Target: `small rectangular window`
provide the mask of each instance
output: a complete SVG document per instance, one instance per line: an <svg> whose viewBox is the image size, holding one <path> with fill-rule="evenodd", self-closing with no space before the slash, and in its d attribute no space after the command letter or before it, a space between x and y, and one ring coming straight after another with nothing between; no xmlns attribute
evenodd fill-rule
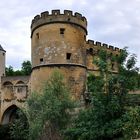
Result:
<svg viewBox="0 0 140 140"><path fill-rule="evenodd" d="M43 61L43 58L40 58L40 63L44 62Z"/></svg>
<svg viewBox="0 0 140 140"><path fill-rule="evenodd" d="M17 92L20 93L22 92L22 87L18 87Z"/></svg>
<svg viewBox="0 0 140 140"><path fill-rule="evenodd" d="M60 28L60 34L64 35L65 28Z"/></svg>
<svg viewBox="0 0 140 140"><path fill-rule="evenodd" d="M70 60L71 56L71 53L67 53L66 55L66 59L69 60Z"/></svg>
<svg viewBox="0 0 140 140"><path fill-rule="evenodd" d="M38 40L39 38L39 33L36 33L36 36Z"/></svg>
<svg viewBox="0 0 140 140"><path fill-rule="evenodd" d="M86 40L86 35L84 35L84 40Z"/></svg>
<svg viewBox="0 0 140 140"><path fill-rule="evenodd" d="M113 62L111 65L111 69L114 70L115 69L114 66L115 66Z"/></svg>

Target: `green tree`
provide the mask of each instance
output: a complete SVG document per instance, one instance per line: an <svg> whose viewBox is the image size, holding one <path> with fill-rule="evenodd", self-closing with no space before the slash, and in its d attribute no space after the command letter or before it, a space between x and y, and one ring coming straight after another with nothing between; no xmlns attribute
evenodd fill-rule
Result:
<svg viewBox="0 0 140 140"><path fill-rule="evenodd" d="M9 131L10 129L9 124L4 124L6 125L0 125L0 140L10 140L10 136Z"/></svg>
<svg viewBox="0 0 140 140"><path fill-rule="evenodd" d="M122 53L120 57L123 57L124 60L123 63L121 63L119 71L120 74L124 76L127 84L127 88L130 90L134 90L138 88L139 88L138 81L139 83L138 75L139 75L138 71L139 73L139 68L135 67L136 62L137 58L136 60L136 55L133 54L129 56L127 52L127 50L123 50L125 51L123 55ZM118 58L118 62L119 62L121 58ZM127 59L128 57L128 61Z"/></svg>
<svg viewBox="0 0 140 140"><path fill-rule="evenodd" d="M14 71L12 66L8 66L10 67L6 67L5 72L6 72L6 76L13 76L14 75Z"/></svg>
<svg viewBox="0 0 140 140"><path fill-rule="evenodd" d="M26 140L28 139L29 127L28 121L26 116L24 112L20 110L17 110L16 113L16 117L10 125L9 124L10 129L9 134L10 132L10 139L19 140Z"/></svg>
<svg viewBox="0 0 140 140"><path fill-rule="evenodd" d="M57 71L54 71L52 75L50 77L45 84L43 89L41 93L32 93L30 97L28 98L27 103L27 114L29 122L29 127L30 125L29 132L29 139L33 140L40 139L38 138L43 136L48 138L46 139L55 139L61 137L62 137L62 130L64 130L67 126L70 121L71 116L70 113L71 109L73 109L74 105L72 100L71 99L69 91L64 81L62 74L57 70Z"/></svg>
<svg viewBox="0 0 140 140"><path fill-rule="evenodd" d="M22 66L21 72L22 71L24 75L30 75L32 68L31 63L28 59L27 61L23 61Z"/></svg>
<svg viewBox="0 0 140 140"><path fill-rule="evenodd" d="M126 49L124 49L121 53L119 57L113 58L115 62L116 61L119 62L119 72L117 75L113 74L109 71L109 66L107 61L108 59L108 55L106 51L102 50L99 53L99 57L94 63L99 67L100 71L101 72L99 76L95 76L91 74L89 75L87 84L88 86L90 96L89 96L91 101L90 106L85 110L81 110L81 111L75 120L75 121L72 126L65 133L67 139L70 140L111 140L120 138L129 140L129 139L138 137L140 132L139 127L140 129L140 122L138 118L140 117L140 108L138 107L133 107L133 109L129 108L131 107L126 106L126 98L129 90L130 90L130 81L131 79L134 75L133 74L138 71L135 67L135 63L136 59L132 56L128 59L128 54ZM134 86L134 84L131 85L132 86ZM137 132L137 137L136 135Z"/></svg>
<svg viewBox="0 0 140 140"><path fill-rule="evenodd" d="M27 61L23 61L22 65L21 70L14 70L12 66L6 67L5 72L6 72L6 76L21 76L30 75L32 68L31 63L28 59Z"/></svg>
<svg viewBox="0 0 140 140"><path fill-rule="evenodd" d="M138 79L138 83L137 81L138 86L137 86L139 90L140 88L140 74L138 74L137 79Z"/></svg>
<svg viewBox="0 0 140 140"><path fill-rule="evenodd" d="M135 107L131 107L127 108L127 110L124 114L122 120L123 118L123 123L122 130L124 137L125 140L134 139L140 138L140 107L138 106L133 106Z"/></svg>

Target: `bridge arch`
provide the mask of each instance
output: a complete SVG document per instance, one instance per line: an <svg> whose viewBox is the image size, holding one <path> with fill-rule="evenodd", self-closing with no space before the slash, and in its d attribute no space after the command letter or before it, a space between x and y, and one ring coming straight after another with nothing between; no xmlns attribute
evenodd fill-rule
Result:
<svg viewBox="0 0 140 140"><path fill-rule="evenodd" d="M15 119L17 118L17 111L22 109L20 109L20 108L15 105L12 105L8 107L4 112L2 116L1 124L6 124L10 123Z"/></svg>
<svg viewBox="0 0 140 140"><path fill-rule="evenodd" d="M19 81L15 84L18 85L23 85L26 84L22 81Z"/></svg>
<svg viewBox="0 0 140 140"><path fill-rule="evenodd" d="M3 86L13 86L13 84L9 81L7 81L3 83Z"/></svg>

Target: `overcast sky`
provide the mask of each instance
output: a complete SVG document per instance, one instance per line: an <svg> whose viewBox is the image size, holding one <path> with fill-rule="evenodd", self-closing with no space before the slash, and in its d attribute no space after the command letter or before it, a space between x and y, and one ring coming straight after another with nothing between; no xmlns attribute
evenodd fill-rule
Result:
<svg viewBox="0 0 140 140"><path fill-rule="evenodd" d="M30 60L31 49L30 36L30 27L31 21L35 15L39 14L44 11L50 11L53 9L60 9L62 13L64 9L72 10L72 11L80 13L87 18L88 22L88 38L97 41L101 41L101 42L116 46L116 47L123 48L124 46L128 46L130 51L138 55L138 61L137 65L140 66L140 0L4 0L0 2L0 43L6 51L6 66L12 65L16 69L21 68L21 63L25 60Z"/></svg>

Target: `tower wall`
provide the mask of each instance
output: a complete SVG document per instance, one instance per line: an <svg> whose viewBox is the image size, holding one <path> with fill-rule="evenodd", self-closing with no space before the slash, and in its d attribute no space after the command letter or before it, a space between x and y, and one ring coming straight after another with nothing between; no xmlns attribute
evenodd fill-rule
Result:
<svg viewBox="0 0 140 140"><path fill-rule="evenodd" d="M6 52L2 47L0 44L0 95L1 93L1 80L2 76L5 76L5 56Z"/></svg>
<svg viewBox="0 0 140 140"><path fill-rule="evenodd" d="M2 116L1 109L2 109L1 107L1 103L2 91L2 87L1 89L2 85L2 79L1 81L2 76L5 76L5 56L6 52L2 47L0 44L0 120L1 118L1 114Z"/></svg>
<svg viewBox="0 0 140 140"><path fill-rule="evenodd" d="M31 27L31 34L32 56L32 64L33 68L31 76L31 91L39 91L43 82L47 80L52 71L56 68L57 68L61 71L65 78L68 84L71 88L71 92L76 98L80 98L81 94L82 93L83 93L85 89L86 73L86 49L84 45L87 32L86 25L87 27L87 22L85 18L80 14L75 12L74 16L71 11L64 11L64 14L60 14L60 10L53 10L51 14L47 12L42 13L41 16L38 15L33 19Z"/></svg>
<svg viewBox="0 0 140 140"><path fill-rule="evenodd" d="M5 55L6 51L0 46L0 77L3 76L5 76Z"/></svg>
<svg viewBox="0 0 140 140"><path fill-rule="evenodd" d="M95 74L95 75L99 75L100 73L100 71L96 64L94 62L98 57L99 59L99 53L98 55L99 50L103 50L107 52L108 55L110 55L110 58L108 58L108 65L109 71L111 71L113 73L118 73L118 63L115 61L113 61L110 59L112 55L115 59L116 56L116 59L122 50L118 48L111 45L105 44L106 43L97 42L96 40L96 42L92 40L88 40L86 43L87 54L86 59L87 72L91 72ZM113 68L112 66L113 64Z"/></svg>

